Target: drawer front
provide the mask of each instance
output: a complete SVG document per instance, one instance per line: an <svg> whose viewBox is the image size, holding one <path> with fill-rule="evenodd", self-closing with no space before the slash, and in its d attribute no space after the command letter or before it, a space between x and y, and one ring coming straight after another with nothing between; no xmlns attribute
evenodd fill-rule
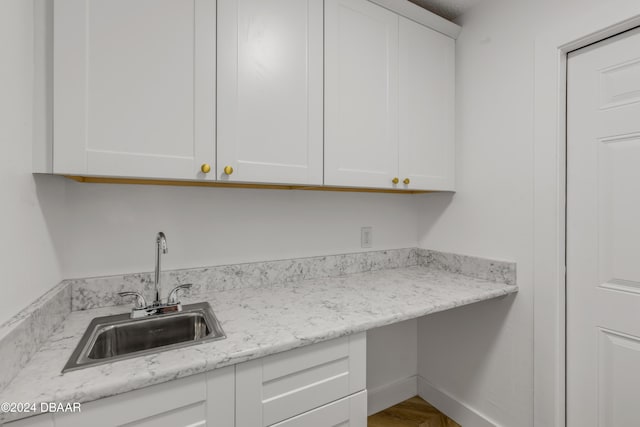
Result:
<svg viewBox="0 0 640 427"><path fill-rule="evenodd" d="M268 426L319 407L365 389L366 385L366 336L364 332L349 337L345 337L289 351L237 365L236 372L236 427L245 427Z"/></svg>
<svg viewBox="0 0 640 427"><path fill-rule="evenodd" d="M28 418L12 422L5 423L0 425L7 427L54 427L53 415L49 413Z"/></svg>
<svg viewBox="0 0 640 427"><path fill-rule="evenodd" d="M235 367L229 366L204 373L180 379L84 404L80 413L62 413L54 415L55 427L110 427L117 426L138 427L203 427L207 426L234 427L234 389Z"/></svg>
<svg viewBox="0 0 640 427"><path fill-rule="evenodd" d="M367 397L366 390L345 398L273 425L272 427L367 427Z"/></svg>
<svg viewBox="0 0 640 427"><path fill-rule="evenodd" d="M153 423L157 426L172 427L203 424L206 418L206 382L205 375L201 374L134 391L84 404L80 413L62 413L54 415L56 427L83 427L87 426L100 427L109 427L125 425L140 427Z"/></svg>

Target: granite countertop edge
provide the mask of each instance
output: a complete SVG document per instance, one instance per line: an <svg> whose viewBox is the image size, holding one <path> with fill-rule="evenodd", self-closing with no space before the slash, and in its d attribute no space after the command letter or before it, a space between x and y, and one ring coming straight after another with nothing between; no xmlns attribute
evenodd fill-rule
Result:
<svg viewBox="0 0 640 427"><path fill-rule="evenodd" d="M124 312L128 307L118 306L73 312L7 387L0 394L0 402L30 402L38 405L42 402L88 402L267 356L304 346L420 317L425 315L516 293L517 285L499 283L426 267L416 266L356 274L334 278L314 279L263 288L230 290L199 297L184 303L209 301L227 334L225 339L86 368L64 374L59 373L92 318ZM39 414L0 412L0 424Z"/></svg>

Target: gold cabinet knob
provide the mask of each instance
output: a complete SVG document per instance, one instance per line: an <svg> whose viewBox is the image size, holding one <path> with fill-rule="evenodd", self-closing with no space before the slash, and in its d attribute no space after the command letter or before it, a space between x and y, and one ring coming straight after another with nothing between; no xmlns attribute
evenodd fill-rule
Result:
<svg viewBox="0 0 640 427"><path fill-rule="evenodd" d="M410 184L410 180L409 178L405 178L403 181L403 183L407 185Z"/></svg>
<svg viewBox="0 0 640 427"><path fill-rule="evenodd" d="M201 165L201 171L206 174L210 172L211 170L211 166L209 164L205 163Z"/></svg>
<svg viewBox="0 0 640 427"><path fill-rule="evenodd" d="M398 184L399 182L399 181L398 177L394 177L392 180L393 185L394 184Z"/></svg>
<svg viewBox="0 0 640 427"><path fill-rule="evenodd" d="M233 173L234 169L230 166L225 166L224 169L224 173L228 175L231 175Z"/></svg>

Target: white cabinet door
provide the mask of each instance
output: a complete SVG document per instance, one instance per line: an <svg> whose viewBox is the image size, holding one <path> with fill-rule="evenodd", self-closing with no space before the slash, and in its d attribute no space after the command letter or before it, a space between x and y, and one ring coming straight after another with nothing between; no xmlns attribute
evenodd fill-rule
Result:
<svg viewBox="0 0 640 427"><path fill-rule="evenodd" d="M454 190L455 168L454 116L455 80L455 41L451 38L405 18L400 16L399 31L399 165L400 183L405 189ZM402 182L408 178L408 185Z"/></svg>
<svg viewBox="0 0 640 427"><path fill-rule="evenodd" d="M112 427L116 426L139 427L234 427L234 386L234 366L214 370L208 373L193 376L161 384L84 404L80 413L55 414L55 427Z"/></svg>
<svg viewBox="0 0 640 427"><path fill-rule="evenodd" d="M217 162L219 179L233 181L322 185L323 148L323 0L218 0L218 129ZM228 165L234 169L229 176L223 169Z"/></svg>
<svg viewBox="0 0 640 427"><path fill-rule="evenodd" d="M235 427L235 365L213 370L206 373L207 393L207 401L206 426L211 427Z"/></svg>
<svg viewBox="0 0 640 427"><path fill-rule="evenodd" d="M325 184L343 186L393 188L392 180L398 173L398 15L366 0L325 0Z"/></svg>
<svg viewBox="0 0 640 427"><path fill-rule="evenodd" d="M215 149L215 0L55 0L54 12L54 173L87 175L185 179L215 179L215 173L203 174L200 170L203 163L213 164Z"/></svg>
<svg viewBox="0 0 640 427"><path fill-rule="evenodd" d="M337 401L274 425L272 427L367 427L367 395L366 390Z"/></svg>
<svg viewBox="0 0 640 427"><path fill-rule="evenodd" d="M236 370L236 427L265 427L306 412L365 389L366 385L366 336L364 332L352 336L336 339L239 364Z"/></svg>

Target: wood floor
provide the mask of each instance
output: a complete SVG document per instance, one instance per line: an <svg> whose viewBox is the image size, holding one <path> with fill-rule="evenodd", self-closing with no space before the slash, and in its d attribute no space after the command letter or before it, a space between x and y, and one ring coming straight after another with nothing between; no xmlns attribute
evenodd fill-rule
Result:
<svg viewBox="0 0 640 427"><path fill-rule="evenodd" d="M461 426L443 414L427 402L416 396L387 409L368 417L368 427L461 427Z"/></svg>

